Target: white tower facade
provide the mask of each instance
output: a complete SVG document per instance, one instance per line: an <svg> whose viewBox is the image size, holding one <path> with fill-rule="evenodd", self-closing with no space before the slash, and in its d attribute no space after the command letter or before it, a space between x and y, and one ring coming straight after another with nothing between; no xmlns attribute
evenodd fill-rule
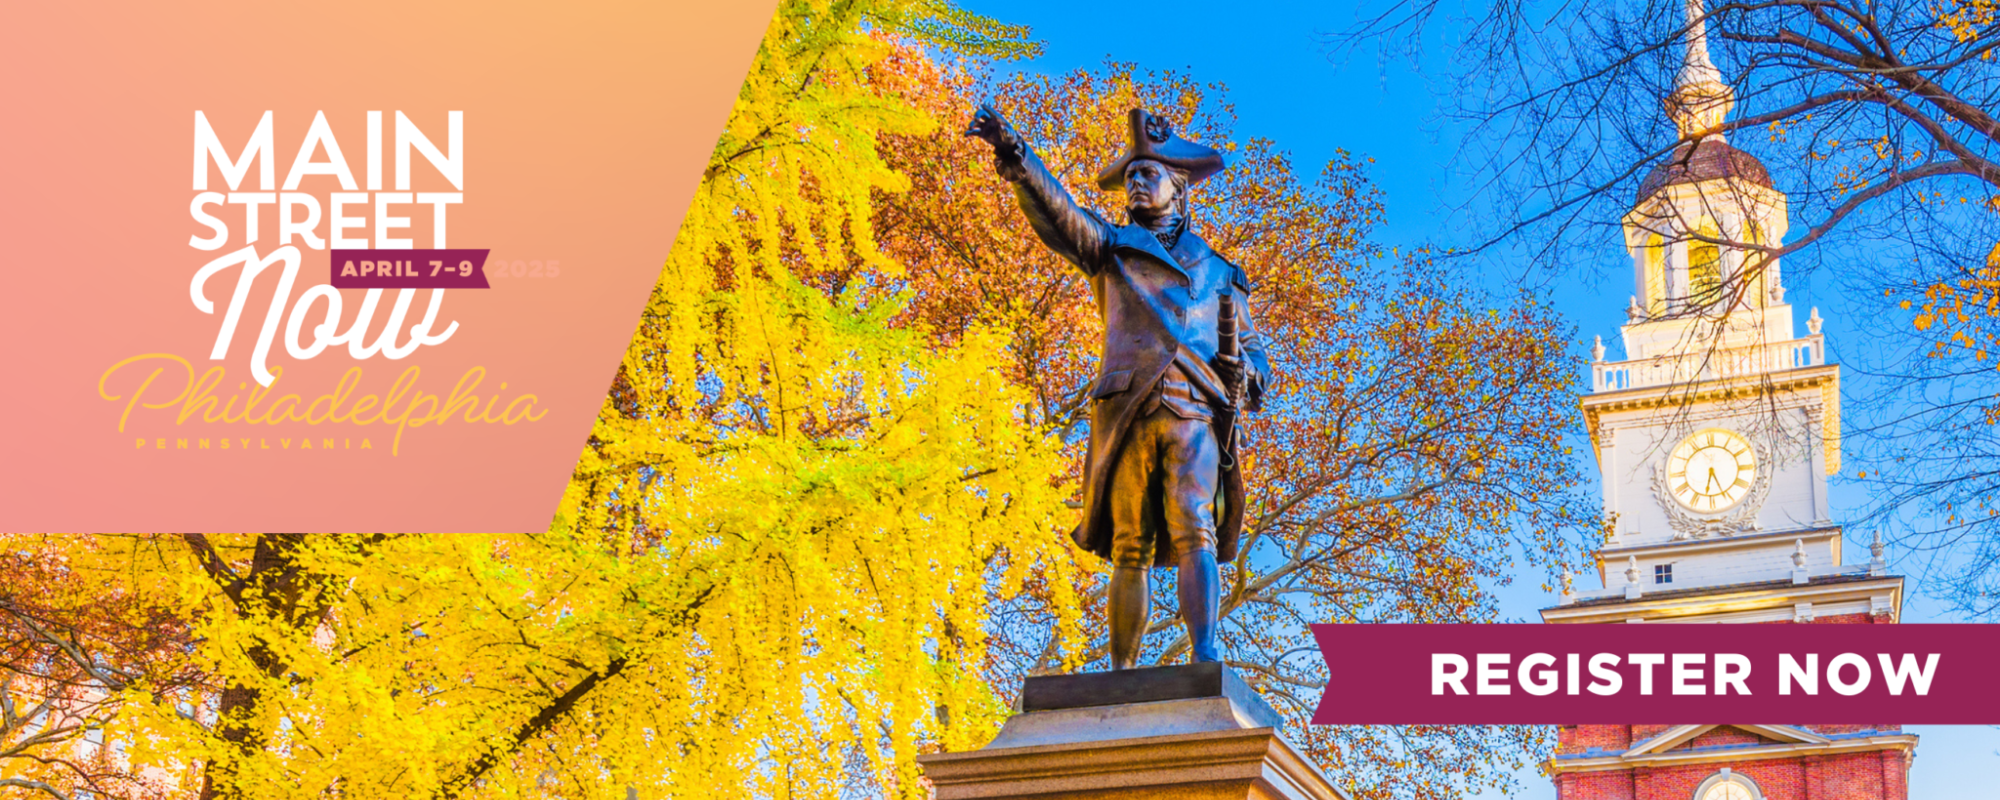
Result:
<svg viewBox="0 0 2000 800"><path fill-rule="evenodd" d="M1543 616L1553 621L1636 621L1659 618L1717 621L1777 621L1850 614L1885 615L1892 622L1899 613L1901 580L1884 575L1879 555L1870 563L1846 565L1841 527L1831 518L1827 478L1840 469L1839 366L1827 363L1818 310L1813 310L1799 332L1774 252L1788 229L1787 201L1758 159L1729 145L1719 129L1735 98L1709 59L1698 5L1690 3L1687 55L1665 106L1684 142L1646 177L1622 227L1635 288L1621 333L1623 360L1608 360L1601 337L1594 352L1591 393L1582 403L1603 482L1608 538L1596 561L1603 589L1571 594ZM1732 596L1723 602L1689 602L1701 589ZM1739 596L1736 590L1762 585L1762 600ZM1664 593L1677 603L1633 603Z"/></svg>
<svg viewBox="0 0 2000 800"><path fill-rule="evenodd" d="M1636 286L1622 331L1623 360L1608 361L1601 338L1592 358L1592 392L1581 401L1603 481L1607 540L1595 556L1602 588L1578 592L1566 579L1561 603L1540 612L1547 623L1894 623L1899 621L1903 579L1887 574L1879 538L1864 563L1846 563L1841 526L1831 517L1827 481L1840 464L1839 366L1826 363L1819 315L1812 311L1799 333L1773 250L1787 232L1786 200L1757 159L1730 146L1718 131L1735 98L1709 59L1700 1L1689 0L1686 56L1665 109L1681 131L1681 145L1645 178L1622 227ZM1561 800L1755 800L1804 796L1870 800L1905 799L1917 737L1888 724L1809 725L1649 724L1558 725L1556 750L1544 765Z"/></svg>

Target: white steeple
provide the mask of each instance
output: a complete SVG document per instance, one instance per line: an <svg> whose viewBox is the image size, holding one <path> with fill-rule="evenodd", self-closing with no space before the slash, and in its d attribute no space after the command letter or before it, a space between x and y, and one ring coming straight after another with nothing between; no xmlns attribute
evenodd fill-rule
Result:
<svg viewBox="0 0 2000 800"><path fill-rule="evenodd" d="M1867 577L1873 564L1845 564L1840 526L1832 520L1826 477L1840 470L1839 369L1828 362L1817 314L1798 333L1782 289L1779 259L1769 254L1787 236L1787 200L1758 159L1723 140L1719 132L1733 109L1735 94L1711 58L1704 0L1685 0L1681 60L1662 104L1679 131L1643 181L1622 226L1637 289L1621 329L1622 359L1601 338L1590 346L1591 393L1581 401L1602 476L1608 536L1596 559L1603 590L1577 590L1545 618L1606 620L1623 615L1656 618L1686 614L1730 622L1791 619L1790 603L1752 612L1720 606L1667 613L1641 603L1691 598L1690 590L1771 591L1774 605L1831 577ZM1877 604L1872 593L1856 609L1895 608L1894 597Z"/></svg>
<svg viewBox="0 0 2000 800"><path fill-rule="evenodd" d="M1729 146L1720 131L1734 106L1735 94L1709 56L1708 17L1701 0L1684 0L1681 63L1662 105L1681 137L1643 179L1633 208L1624 219L1626 246L1633 258L1635 293L1623 339L1628 360L1683 354L1704 360L1717 344L1727 349L1794 340L1789 306L1785 305L1779 261L1758 248L1782 243L1788 227L1786 197L1774 188L1768 170L1752 155ZM1724 367L1732 373L1763 371L1793 359L1789 354L1773 352ZM1639 383L1678 382L1696 375L1669 369L1647 377L1633 376ZM1681 353L1696 339L1707 342L1701 353ZM1728 341L1714 341L1709 323L1720 325Z"/></svg>

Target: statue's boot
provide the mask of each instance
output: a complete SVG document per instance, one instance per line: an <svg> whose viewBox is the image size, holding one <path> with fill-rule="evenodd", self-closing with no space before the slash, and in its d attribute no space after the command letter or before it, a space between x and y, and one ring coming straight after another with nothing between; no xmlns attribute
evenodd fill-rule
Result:
<svg viewBox="0 0 2000 800"><path fill-rule="evenodd" d="M1111 665L1114 670L1130 669L1135 666L1149 621L1150 590L1149 568L1118 566L1111 575L1108 596L1108 613L1110 624L1110 651Z"/></svg>
<svg viewBox="0 0 2000 800"><path fill-rule="evenodd" d="M1192 663L1221 662L1217 640L1217 619L1219 612L1219 571L1215 553L1206 549L1183 554L1180 559L1177 590L1181 611L1192 648Z"/></svg>

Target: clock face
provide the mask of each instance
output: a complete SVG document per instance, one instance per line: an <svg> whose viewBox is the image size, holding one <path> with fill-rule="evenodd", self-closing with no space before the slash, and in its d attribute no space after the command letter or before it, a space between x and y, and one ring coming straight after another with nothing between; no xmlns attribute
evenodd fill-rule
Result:
<svg viewBox="0 0 2000 800"><path fill-rule="evenodd" d="M1720 429L1706 429L1695 433L1674 448L1668 459L1668 486L1673 498L1683 506L1700 513L1714 513L1733 507L1749 493L1755 476L1756 461L1753 449L1744 438L1733 432Z"/></svg>

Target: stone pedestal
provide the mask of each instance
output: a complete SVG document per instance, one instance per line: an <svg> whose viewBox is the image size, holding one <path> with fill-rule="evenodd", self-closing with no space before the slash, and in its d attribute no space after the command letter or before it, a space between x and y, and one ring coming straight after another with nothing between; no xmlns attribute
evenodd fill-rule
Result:
<svg viewBox="0 0 2000 800"><path fill-rule="evenodd" d="M1018 798L1038 800L1137 799L1210 800L1346 800L1346 795L1276 733L1282 719L1234 673L1215 663L1114 672L1028 678L1023 693L1022 712L1011 718L992 742L977 751L922 756L917 759L934 786L938 800Z"/></svg>

